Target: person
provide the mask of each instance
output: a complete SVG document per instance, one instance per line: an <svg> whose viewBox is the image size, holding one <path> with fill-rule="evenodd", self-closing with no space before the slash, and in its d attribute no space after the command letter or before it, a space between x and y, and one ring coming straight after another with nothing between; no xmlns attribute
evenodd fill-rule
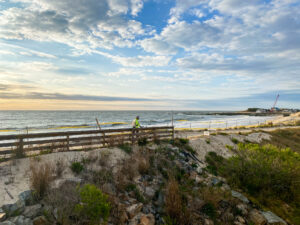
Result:
<svg viewBox="0 0 300 225"><path fill-rule="evenodd" d="M139 116L136 116L136 120L135 118L132 122L132 127L135 128L140 128L141 127L139 121Z"/></svg>

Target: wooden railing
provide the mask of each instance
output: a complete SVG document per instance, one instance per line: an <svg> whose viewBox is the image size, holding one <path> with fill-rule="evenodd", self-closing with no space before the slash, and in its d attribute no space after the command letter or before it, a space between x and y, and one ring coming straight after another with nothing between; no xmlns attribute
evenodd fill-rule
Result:
<svg viewBox="0 0 300 225"><path fill-rule="evenodd" d="M147 139L147 141L151 141L165 139L169 139L174 137L174 127L170 126L164 126L162 127L152 127L135 129L131 128L121 129L94 130L62 132L38 133L15 135L4 135L0 136L0 157L7 157L17 150L27 153L46 150L47 151L59 151L82 150L87 150L96 148L118 146L127 143L133 144L143 139Z"/></svg>

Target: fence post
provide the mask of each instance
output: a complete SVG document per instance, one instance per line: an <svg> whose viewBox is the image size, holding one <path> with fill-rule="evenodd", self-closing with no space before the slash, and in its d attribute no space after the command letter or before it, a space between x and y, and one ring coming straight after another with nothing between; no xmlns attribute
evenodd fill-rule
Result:
<svg viewBox="0 0 300 225"><path fill-rule="evenodd" d="M132 128L132 146L134 143L134 132L135 128Z"/></svg>
<svg viewBox="0 0 300 225"><path fill-rule="evenodd" d="M173 142L175 138L175 130L173 125L172 127L172 138Z"/></svg>
<svg viewBox="0 0 300 225"><path fill-rule="evenodd" d="M67 151L71 150L69 148L69 135L67 135Z"/></svg>
<svg viewBox="0 0 300 225"><path fill-rule="evenodd" d="M19 147L20 153L24 154L23 153L23 149L24 151L23 146L23 138L20 138L20 142Z"/></svg>

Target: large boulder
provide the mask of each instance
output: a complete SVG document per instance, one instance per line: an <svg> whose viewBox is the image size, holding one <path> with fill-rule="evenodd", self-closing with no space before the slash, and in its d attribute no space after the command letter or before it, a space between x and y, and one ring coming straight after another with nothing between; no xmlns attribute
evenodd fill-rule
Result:
<svg viewBox="0 0 300 225"><path fill-rule="evenodd" d="M275 214L270 211L266 211L268 212L262 212L262 214L265 218L267 220L268 224L273 225L285 225L287 224L283 219L279 217Z"/></svg>
<svg viewBox="0 0 300 225"><path fill-rule="evenodd" d="M258 210L254 209L249 213L249 218L254 224L255 225L263 225L267 224L267 220L265 218Z"/></svg>

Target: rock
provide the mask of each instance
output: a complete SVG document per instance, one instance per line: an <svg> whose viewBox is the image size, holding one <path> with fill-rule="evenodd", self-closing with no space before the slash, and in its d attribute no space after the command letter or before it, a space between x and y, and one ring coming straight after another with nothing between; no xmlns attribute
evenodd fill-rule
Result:
<svg viewBox="0 0 300 225"><path fill-rule="evenodd" d="M175 151L179 151L179 148L177 147L171 147L170 150Z"/></svg>
<svg viewBox="0 0 300 225"><path fill-rule="evenodd" d="M195 180L196 184L197 182L198 184L203 182L204 180L205 179L199 176L196 176Z"/></svg>
<svg viewBox="0 0 300 225"><path fill-rule="evenodd" d="M202 174L203 172L202 168L198 166L196 170L198 174Z"/></svg>
<svg viewBox="0 0 300 225"><path fill-rule="evenodd" d="M154 225L155 223L155 218L153 214L149 214L147 215L143 215L141 216L139 225Z"/></svg>
<svg viewBox="0 0 300 225"><path fill-rule="evenodd" d="M130 219L136 216L141 210L143 206L143 204L141 203L137 203L139 204L136 204L129 206L126 210Z"/></svg>
<svg viewBox="0 0 300 225"><path fill-rule="evenodd" d="M25 207L25 202L23 200L19 199L18 201L12 204L7 204L2 206L2 208L7 215L9 217L15 215L19 215L24 211Z"/></svg>
<svg viewBox="0 0 300 225"><path fill-rule="evenodd" d="M243 204L239 204L235 207L239 210L240 210L241 214L243 215L247 215L248 214L247 205Z"/></svg>
<svg viewBox="0 0 300 225"><path fill-rule="evenodd" d="M249 213L249 218L254 224L255 225L264 225L268 222L267 221L265 218L258 210L254 209Z"/></svg>
<svg viewBox="0 0 300 225"><path fill-rule="evenodd" d="M214 186L220 184L222 181L215 177L214 176L211 180L211 184Z"/></svg>
<svg viewBox="0 0 300 225"><path fill-rule="evenodd" d="M204 225L214 225L214 222L213 221L209 219L205 219L204 221Z"/></svg>
<svg viewBox="0 0 300 225"><path fill-rule="evenodd" d="M31 225L33 224L31 220L28 218L26 218L22 215L19 216L11 218L10 219L9 221L13 222L15 225Z"/></svg>
<svg viewBox="0 0 300 225"><path fill-rule="evenodd" d="M279 217L275 214L270 211L266 211L268 212L262 212L262 214L266 220L267 220L268 224L273 225L285 225L287 224L283 219Z"/></svg>
<svg viewBox="0 0 300 225"><path fill-rule="evenodd" d="M110 183L104 183L106 184L102 185L102 191L106 193L107 194L111 195L115 195L116 193L116 189L114 185Z"/></svg>
<svg viewBox="0 0 300 225"><path fill-rule="evenodd" d="M245 204L249 203L249 200L246 198L248 197L246 197L242 194L233 190L231 192L232 196L239 199L245 203L247 203Z"/></svg>
<svg viewBox="0 0 300 225"><path fill-rule="evenodd" d="M13 223L14 222L8 221L4 221L6 222L0 222L0 225L17 225Z"/></svg>
<svg viewBox="0 0 300 225"><path fill-rule="evenodd" d="M25 209L23 213L23 215L27 217L27 218L31 218L32 219L38 216L40 216L42 207L40 204L38 204L34 205L25 207Z"/></svg>
<svg viewBox="0 0 300 225"><path fill-rule="evenodd" d="M18 197L19 197L19 199L23 201L26 204L24 205L29 205L34 203L34 192L31 190L26 190L28 191L21 192Z"/></svg>
<svg viewBox="0 0 300 225"><path fill-rule="evenodd" d="M246 222L244 218L240 216L238 216L237 215L236 220L242 224L245 224Z"/></svg>
<svg viewBox="0 0 300 225"><path fill-rule="evenodd" d="M36 218L33 220L33 225L46 225L47 223L47 221L45 217L44 216L40 216Z"/></svg>
<svg viewBox="0 0 300 225"><path fill-rule="evenodd" d="M146 187L145 190L145 196L151 199L153 198L155 194L155 190L154 189L150 187Z"/></svg>

